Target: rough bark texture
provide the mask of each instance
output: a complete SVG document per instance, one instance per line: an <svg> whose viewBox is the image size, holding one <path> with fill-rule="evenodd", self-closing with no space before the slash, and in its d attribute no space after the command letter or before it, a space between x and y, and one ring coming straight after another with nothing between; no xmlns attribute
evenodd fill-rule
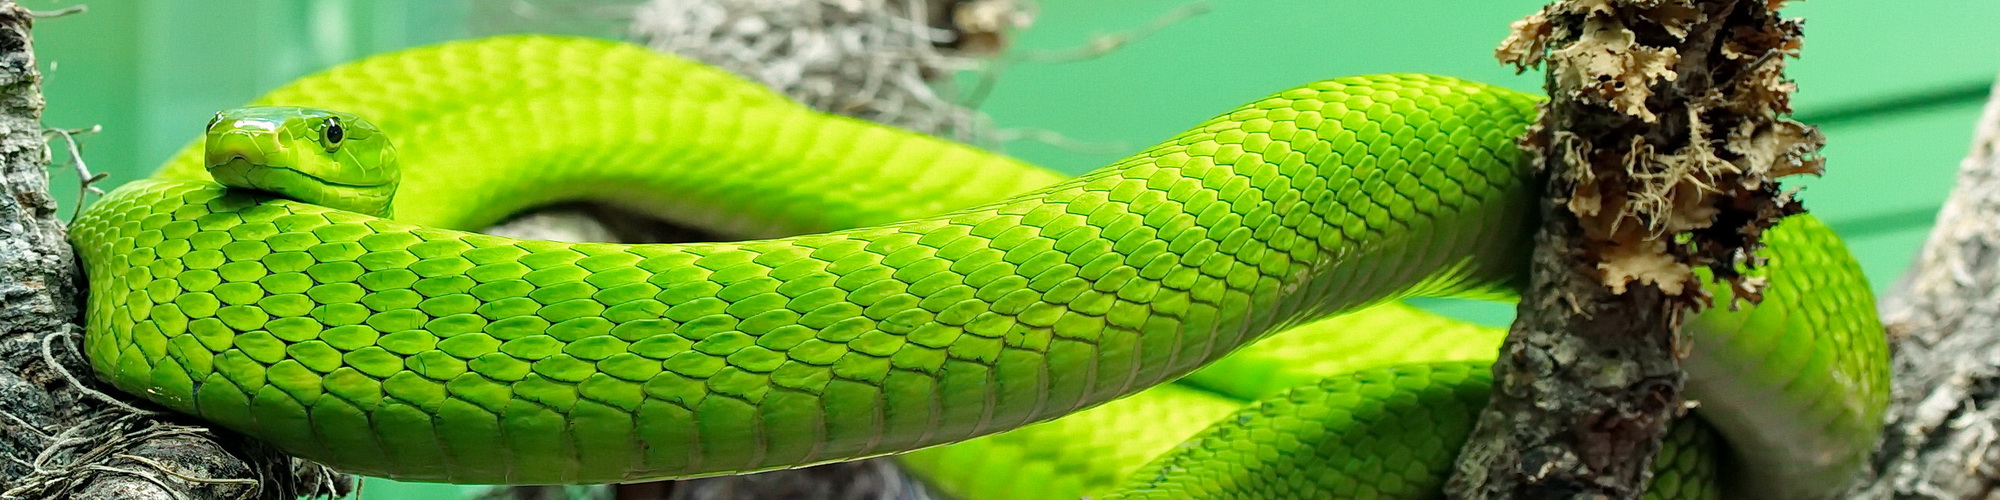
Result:
<svg viewBox="0 0 2000 500"><path fill-rule="evenodd" d="M1962 163L1955 189L1946 201L1921 257L1880 306L1893 341L1893 397L1883 444L1876 451L1870 472L1853 487L1849 499L2000 499L2000 351L2000 88L1996 88L1976 129L1971 151Z"/></svg>
<svg viewBox="0 0 2000 500"><path fill-rule="evenodd" d="M1706 266L1731 285L1736 297L1755 299L1757 282L1739 276L1762 231L1798 207L1778 190L1775 176L1818 171L1814 153L1822 140L1814 130L1776 117L1788 111L1789 84L1781 76L1784 60L1798 49L1799 25L1775 17L1780 1L1561 0L1518 23L1498 53L1503 61L1526 66L1548 61L1547 86L1552 97L1524 144L1547 177L1532 273L1510 335L1495 366L1496 391L1463 454L1447 492L1454 498L1638 498L1649 478L1648 467L1669 422L1684 412L1678 329L1685 314L1705 305L1708 298L1692 269Z"/></svg>
<svg viewBox="0 0 2000 500"><path fill-rule="evenodd" d="M1009 30L1028 23L1029 15L1016 0L741 0L717 1L653 0L637 8L631 30L637 40L655 49L680 54L745 75L814 108L987 147L997 146L999 140L987 116L959 102L954 77L961 71L986 65L1005 46Z"/></svg>
<svg viewBox="0 0 2000 500"><path fill-rule="evenodd" d="M13 459L0 462L0 476L10 488L34 468L31 464L38 453L52 442L52 430L62 427L72 414L79 413L78 395L49 390L64 385L40 356L41 338L51 332L68 331L77 320L77 289L66 284L77 282L78 270L69 263L74 259L56 215L56 203L49 195L46 167L49 154L40 133L40 117L43 106L29 35L31 19L21 7L10 2L0 2L0 182L4 182L5 195L0 197L0 416L0 452Z"/></svg>
<svg viewBox="0 0 2000 500"><path fill-rule="evenodd" d="M93 389L94 382L78 348L83 280L48 186L49 154L40 122L43 106L30 31L34 16L12 1L0 1L0 180L6 195L0 197L0 457L0 498L149 499L213 499L288 498L346 490L347 478L292 459L235 436L177 423L165 414L128 406Z"/></svg>

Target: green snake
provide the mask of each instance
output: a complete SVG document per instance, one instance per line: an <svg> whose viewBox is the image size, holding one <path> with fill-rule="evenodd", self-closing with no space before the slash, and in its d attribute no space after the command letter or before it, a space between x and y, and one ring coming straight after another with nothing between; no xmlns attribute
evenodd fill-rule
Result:
<svg viewBox="0 0 2000 500"><path fill-rule="evenodd" d="M1395 302L1417 296L1505 297L1522 279L1533 220L1533 175L1514 142L1535 117L1536 96L1427 74L1336 78L1283 91L1227 112L1124 160L1073 178L943 140L811 111L767 89L713 68L625 44L563 37L507 36L380 55L304 78L211 120L204 136L149 179L130 182L88 207L71 230L89 278L85 351L97 376L120 389L348 472L410 480L516 484L601 483L742 473L909 452L908 462L958 495L985 499L1090 495L1172 498L1422 498L1434 496L1487 393L1498 331L1448 324ZM1857 466L1877 435L1887 396L1886 346L1865 279L1833 233L1801 215L1770 231L1769 289L1758 307L1708 310L1690 325L1689 392L1703 418L1675 430L1654 481L1656 498L1712 497L1721 485L1789 497L1823 496ZM635 245L520 240L471 232L538 205L596 199L742 240ZM1706 452L1710 425L1731 445L1721 458Z"/></svg>

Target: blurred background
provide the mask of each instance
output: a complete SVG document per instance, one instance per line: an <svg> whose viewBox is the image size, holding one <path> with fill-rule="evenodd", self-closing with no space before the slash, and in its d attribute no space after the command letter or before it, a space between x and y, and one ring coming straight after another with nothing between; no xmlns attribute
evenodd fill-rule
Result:
<svg viewBox="0 0 2000 500"><path fill-rule="evenodd" d="M1467 77L1525 90L1540 88L1540 74L1519 75L1493 61L1492 49L1507 33L1508 24L1534 11L1542 1L1410 1L1230 0L1194 10L1188 0L1066 0L1038 5L1031 26L1006 34L1007 47L982 70L959 74L957 100L989 116L1001 149L1030 161L1075 174L1099 166L1268 92L1327 77L1376 72L1425 72ZM103 188L144 176L190 139L216 110L239 105L297 76L370 54L453 39L512 32L554 32L628 38L636 0L91 0L22 0L29 8L48 13L83 4L88 12L40 20L35 31L48 102L46 126L66 128L102 126L101 133L81 137L90 168L111 174ZM1820 125L1827 136L1828 177L1795 181L1807 206L1845 236L1879 291L1891 286L1919 249L1953 177L2000 61L1988 54L2000 43L2000 30L1991 29L2000 5L1990 1L1840 2L1794 2L1787 14L1806 19L1806 48L1790 73L1801 87L1794 102L1799 119ZM459 488L370 481L359 498L450 498ZM1512 306L1434 301L1437 310L1487 323L1507 322ZM74 174L58 169L55 196L74 209Z"/></svg>

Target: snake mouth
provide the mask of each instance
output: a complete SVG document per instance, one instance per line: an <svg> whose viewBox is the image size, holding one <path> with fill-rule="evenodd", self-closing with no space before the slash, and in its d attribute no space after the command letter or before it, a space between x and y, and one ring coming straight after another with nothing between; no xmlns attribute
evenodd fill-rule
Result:
<svg viewBox="0 0 2000 500"><path fill-rule="evenodd" d="M330 179L301 169L292 146L272 141L273 134L277 133L278 125L252 120L231 122L237 128L225 131L215 131L207 134L204 152L206 168L219 181L236 186L281 192L284 184L275 181L295 182L299 181L341 188L369 189L390 186L389 182L360 183ZM243 179L243 184L234 183L230 179Z"/></svg>
<svg viewBox="0 0 2000 500"><path fill-rule="evenodd" d="M207 169L210 175L219 182L230 187L252 189L274 193L294 200L311 201L326 195L328 191L339 192L363 191L383 188L387 183L369 184L344 183L330 180L301 171L292 167L255 162L241 154L232 154L219 164L212 160Z"/></svg>
<svg viewBox="0 0 2000 500"><path fill-rule="evenodd" d="M280 167L254 162L240 154L235 154L219 163L211 161L207 169L213 179L227 186L271 192L298 200L303 193L295 192L297 186L314 184L318 182L317 178L286 167Z"/></svg>

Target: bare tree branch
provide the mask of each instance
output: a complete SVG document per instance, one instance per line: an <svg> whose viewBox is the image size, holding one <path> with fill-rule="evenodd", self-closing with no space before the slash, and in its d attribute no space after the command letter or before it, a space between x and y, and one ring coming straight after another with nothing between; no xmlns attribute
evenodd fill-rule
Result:
<svg viewBox="0 0 2000 500"><path fill-rule="evenodd" d="M1995 89L1975 130L1972 148L1961 164L1956 187L1947 200L1921 256L1880 306L1894 343L1892 400L1883 444L1877 450L1868 475L1856 484L1848 497L1860 499L2000 499L2000 390L2000 87Z"/></svg>

